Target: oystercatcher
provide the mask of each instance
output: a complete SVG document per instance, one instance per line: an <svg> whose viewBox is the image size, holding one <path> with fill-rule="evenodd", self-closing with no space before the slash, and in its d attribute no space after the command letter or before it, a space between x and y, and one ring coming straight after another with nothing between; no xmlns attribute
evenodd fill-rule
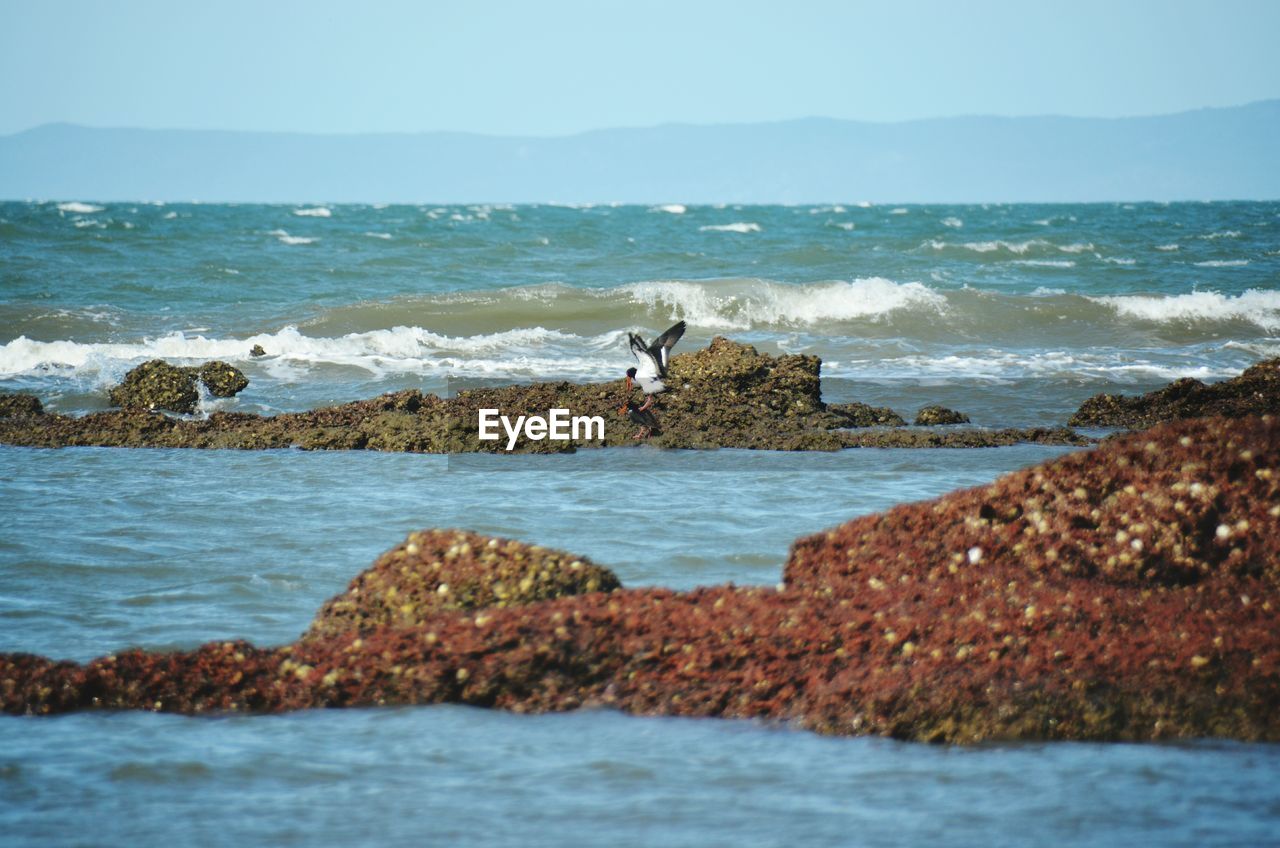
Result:
<svg viewBox="0 0 1280 848"><path fill-rule="evenodd" d="M633 333L628 333L629 347L639 366L630 368L626 372L626 393L629 398L633 383L638 385L646 396L646 402L638 411L646 411L653 406L655 395L667 390L662 378L666 376L671 349L685 333L686 322L681 320L657 337L652 344L646 344L642 337ZM624 412L627 407L623 407L619 412Z"/></svg>
<svg viewBox="0 0 1280 848"><path fill-rule="evenodd" d="M628 400L624 406L618 410L620 415L625 415L634 423L641 427L633 436L633 439L646 439L651 435L658 431L658 424L656 416L652 410L637 405L634 401Z"/></svg>

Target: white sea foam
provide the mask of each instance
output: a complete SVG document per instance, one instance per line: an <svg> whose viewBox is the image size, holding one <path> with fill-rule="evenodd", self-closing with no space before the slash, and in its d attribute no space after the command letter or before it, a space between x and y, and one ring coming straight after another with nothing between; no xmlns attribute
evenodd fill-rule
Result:
<svg viewBox="0 0 1280 848"><path fill-rule="evenodd" d="M1246 259L1239 259L1235 260L1211 260L1193 263L1198 267L1216 268L1237 267L1241 267L1249 265L1250 261Z"/></svg>
<svg viewBox="0 0 1280 848"><path fill-rule="evenodd" d="M1159 251L1171 252L1180 250L1180 245L1176 243L1167 243L1169 244L1158 245L1154 248Z"/></svg>
<svg viewBox="0 0 1280 848"><path fill-rule="evenodd" d="M1036 238L1017 242L1002 240L956 243L935 239L927 241L923 245L935 250L943 250L957 248L979 253L1007 252L1017 255L1023 255L1036 250L1055 251L1072 254L1093 250L1095 246L1091 243L1075 243L1064 245L1057 245L1045 239Z"/></svg>
<svg viewBox="0 0 1280 848"><path fill-rule="evenodd" d="M1270 332L1280 329L1280 291L1251 289L1237 296L1227 295L1212 291L1198 291L1179 295L1167 296L1137 295L1089 297L1090 301L1111 307L1122 317L1158 323L1181 323L1223 321L1242 321L1254 324Z"/></svg>
<svg viewBox="0 0 1280 848"><path fill-rule="evenodd" d="M1260 360L1280 357L1280 338L1268 338L1263 340L1253 341L1240 341L1234 340L1226 342L1223 346L1225 348L1242 350L1250 353L1252 357Z"/></svg>
<svg viewBox="0 0 1280 848"><path fill-rule="evenodd" d="M894 215L902 215L909 214L910 210L904 207L897 207L890 210L889 214Z"/></svg>
<svg viewBox="0 0 1280 848"><path fill-rule="evenodd" d="M945 226L952 228L962 228L964 224L963 220L957 217L952 216L941 219L941 223Z"/></svg>
<svg viewBox="0 0 1280 848"><path fill-rule="evenodd" d="M295 216L306 217L312 217L327 218L331 217L332 213L331 209L324 207L305 207L292 210Z"/></svg>
<svg viewBox="0 0 1280 848"><path fill-rule="evenodd" d="M281 243L288 245L308 245L316 242L319 239L309 237L293 236L283 231L273 231L273 233Z"/></svg>
<svg viewBox="0 0 1280 848"><path fill-rule="evenodd" d="M1120 257L1105 257L1095 253L1095 256L1105 263L1126 266L1131 266L1136 265L1136 260L1132 258Z"/></svg>
<svg viewBox="0 0 1280 848"><path fill-rule="evenodd" d="M1089 352L1007 350L984 347L976 350L944 355L906 355L823 363L824 375L876 381L906 380L932 382L974 381L998 384L1029 377L1043 380L1056 377L1069 377L1073 382L1083 379L1109 383L1128 383L1156 380L1167 381L1185 377L1209 380L1232 376L1238 372L1238 368L1183 364L1137 359L1124 352L1093 353Z"/></svg>
<svg viewBox="0 0 1280 848"><path fill-rule="evenodd" d="M1024 260L1015 260L1010 264L1034 267L1067 268L1071 268L1076 266L1076 262L1072 260L1049 260L1028 259Z"/></svg>
<svg viewBox="0 0 1280 848"><path fill-rule="evenodd" d="M391 233L366 231L362 234L367 237L385 240L393 239Z"/></svg>
<svg viewBox="0 0 1280 848"><path fill-rule="evenodd" d="M65 213L80 214L91 214L103 211L105 207L87 203L72 201L74 202L65 202L57 204L57 209Z"/></svg>
<svg viewBox="0 0 1280 848"><path fill-rule="evenodd" d="M656 206L651 208L650 211L659 212L664 212L672 214L683 214L687 211L687 207L683 204L674 203Z"/></svg>
<svg viewBox="0 0 1280 848"><path fill-rule="evenodd" d="M0 347L0 375L46 374L52 371L72 371L101 388L117 383L132 366L158 357L178 363L193 363L213 359L250 364L285 382L302 378L308 369L321 364L360 368L376 376L398 373L437 373L448 375L558 376L564 378L598 376L615 360L598 352L625 344L620 332L585 338L539 327L519 329L467 337L451 337L418 327L397 327L328 338L307 336L294 327L238 339L223 339L177 333L131 343L79 343L71 341L42 342L20 337ZM262 345L269 357L255 360L248 355L253 345Z"/></svg>
<svg viewBox="0 0 1280 848"><path fill-rule="evenodd" d="M1229 230L1217 231L1199 236L1199 238L1206 240L1216 240L1226 238L1234 239L1238 238L1242 235L1240 231Z"/></svg>
<svg viewBox="0 0 1280 848"><path fill-rule="evenodd" d="M916 282L898 283L882 278L862 278L850 282L838 281L797 286L761 281L688 282L682 281L656 281L625 286L635 302L673 319L682 318L699 327L742 330L760 326L811 326L837 321L862 320L882 320L896 310L919 310L944 311L947 301L942 294Z"/></svg>
<svg viewBox="0 0 1280 848"><path fill-rule="evenodd" d="M856 224L853 222L836 222L828 221L827 225L837 227L845 231L852 231L856 229Z"/></svg>
<svg viewBox="0 0 1280 848"><path fill-rule="evenodd" d="M74 221L74 226L77 228L86 228L91 227L100 229L104 229L106 225L94 219L80 219Z"/></svg>
<svg viewBox="0 0 1280 848"><path fill-rule="evenodd" d="M699 231L709 232L713 231L717 232L748 233L756 233L761 232L761 228L759 224L746 222L738 222L721 225L706 225L699 227Z"/></svg>
<svg viewBox="0 0 1280 848"><path fill-rule="evenodd" d="M295 236L291 235L286 231L282 229L274 229L265 234L274 236L282 243L288 245L304 245L311 244L319 240L318 238Z"/></svg>

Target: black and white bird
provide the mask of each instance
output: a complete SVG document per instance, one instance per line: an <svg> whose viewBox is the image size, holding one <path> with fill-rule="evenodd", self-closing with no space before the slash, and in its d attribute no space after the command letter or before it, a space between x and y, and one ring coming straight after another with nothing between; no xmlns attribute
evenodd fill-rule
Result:
<svg viewBox="0 0 1280 848"><path fill-rule="evenodd" d="M651 409L643 408L631 400L627 400L626 405L619 410L620 415L625 415L632 422L639 425L640 429L633 435L634 440L646 439L650 436L659 432L657 417Z"/></svg>
<svg viewBox="0 0 1280 848"><path fill-rule="evenodd" d="M667 390L663 379L666 375L672 347L677 343L686 330L686 322L681 320L657 337L652 344L646 344L642 336L629 332L629 347L638 364L626 371L626 392L629 398L633 384L638 385L646 396L646 401L639 411L647 411L653 404L655 395Z"/></svg>

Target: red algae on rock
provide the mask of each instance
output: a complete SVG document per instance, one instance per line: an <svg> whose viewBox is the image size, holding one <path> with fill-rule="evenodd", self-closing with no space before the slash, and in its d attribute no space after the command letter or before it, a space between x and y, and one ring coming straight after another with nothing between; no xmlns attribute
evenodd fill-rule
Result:
<svg viewBox="0 0 1280 848"><path fill-rule="evenodd" d="M223 642L180 653L126 652L81 666L24 655L0 655L0 705L9 713L45 713L98 707L172 710L186 712L457 702L525 712L608 706L638 714L762 718L833 734L880 734L925 741L968 742L991 739L1152 739L1205 736L1280 741L1280 628L1275 627L1280 573L1280 424L1273 418L1188 420L1135 434L932 501L906 505L796 541L779 590L722 586L688 591L619 589L610 572L572 555L457 531L414 533L326 604L303 640L274 650Z"/></svg>

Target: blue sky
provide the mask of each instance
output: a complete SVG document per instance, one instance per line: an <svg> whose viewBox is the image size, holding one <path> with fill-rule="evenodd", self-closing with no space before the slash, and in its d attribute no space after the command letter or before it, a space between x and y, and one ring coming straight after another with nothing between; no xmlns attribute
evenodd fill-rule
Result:
<svg viewBox="0 0 1280 848"><path fill-rule="evenodd" d="M873 2L810 0L655 1L467 0L396 2L119 0L115 2L0 0L0 134L57 120L101 126L331 132L456 130L508 135L560 135L601 127L764 121L818 115L880 122L966 114L1116 116L1155 114L1280 97L1280 3L1273 0L1138 0Z"/></svg>

